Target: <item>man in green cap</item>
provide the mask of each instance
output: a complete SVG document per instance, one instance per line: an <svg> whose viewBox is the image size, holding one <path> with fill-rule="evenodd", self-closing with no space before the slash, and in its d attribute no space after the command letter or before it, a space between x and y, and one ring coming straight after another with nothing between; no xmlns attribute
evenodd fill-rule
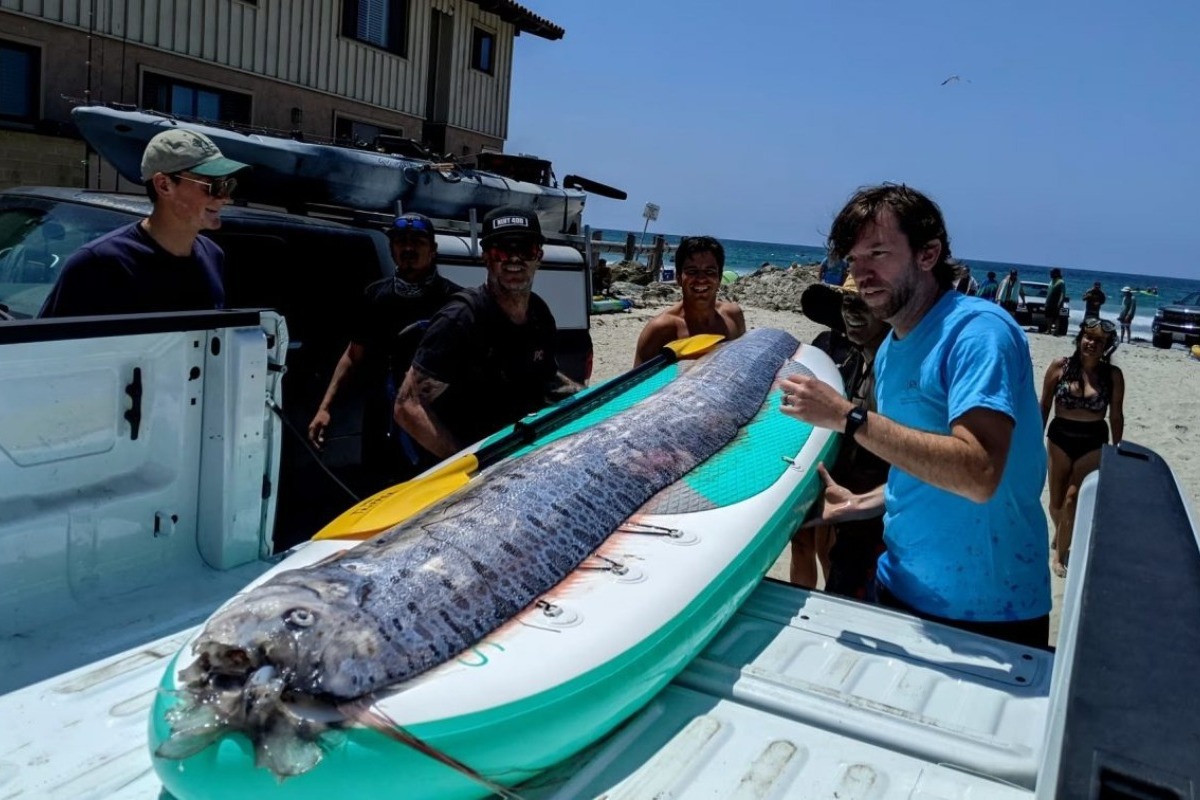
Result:
<svg viewBox="0 0 1200 800"><path fill-rule="evenodd" d="M142 177L154 209L148 217L115 230L81 247L66 261L55 286L42 307L40 317L56 317L164 312L223 308L225 300L223 276L224 252L213 242L199 233L220 227L220 211L229 201L237 182L233 175L249 165L226 158L209 138L195 131L173 128L153 136L142 155Z"/></svg>

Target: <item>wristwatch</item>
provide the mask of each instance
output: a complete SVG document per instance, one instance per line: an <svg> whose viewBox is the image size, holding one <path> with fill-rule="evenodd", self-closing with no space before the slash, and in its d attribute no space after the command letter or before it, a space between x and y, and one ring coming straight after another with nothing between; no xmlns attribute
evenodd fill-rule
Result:
<svg viewBox="0 0 1200 800"><path fill-rule="evenodd" d="M846 422L844 434L847 438L853 438L858 429L866 424L867 420L867 410L861 406L855 405L846 415Z"/></svg>

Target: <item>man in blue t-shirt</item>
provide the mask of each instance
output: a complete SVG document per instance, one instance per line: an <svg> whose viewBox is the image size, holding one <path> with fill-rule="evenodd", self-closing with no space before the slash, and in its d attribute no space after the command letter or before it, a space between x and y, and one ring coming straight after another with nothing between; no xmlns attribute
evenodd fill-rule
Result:
<svg viewBox="0 0 1200 800"><path fill-rule="evenodd" d="M81 247L65 263L55 285L42 307L40 317L59 317L219 309L224 307L223 252L214 242L198 234L220 227L220 210L229 202L237 180L231 176L249 165L226 158L208 137L190 130L174 128L152 137L144 152L140 171L153 207L149 217L114 230Z"/></svg>
<svg viewBox="0 0 1200 800"><path fill-rule="evenodd" d="M875 364L878 413L858 407L819 379L794 376L783 381L784 411L816 425L840 431L892 465L885 486L857 495L827 479L822 524L884 514L886 552L877 563L877 600L928 619L1033 646L1046 647L1051 606L1047 522L1039 500L1047 473L1041 419L1028 342L1023 332L999 306L951 290L953 278L948 237L940 210L931 199L905 186L886 185L860 190L837 216L829 235L830 250L845 256L861 294L873 313L894 328L881 347Z"/></svg>

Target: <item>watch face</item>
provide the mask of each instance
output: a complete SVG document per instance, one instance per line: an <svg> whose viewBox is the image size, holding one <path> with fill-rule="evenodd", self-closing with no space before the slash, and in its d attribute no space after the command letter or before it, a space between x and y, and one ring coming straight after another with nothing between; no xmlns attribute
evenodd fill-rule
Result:
<svg viewBox="0 0 1200 800"><path fill-rule="evenodd" d="M867 410L861 406L857 406L847 413L847 420L845 434L852 437L856 431L866 423L867 417Z"/></svg>

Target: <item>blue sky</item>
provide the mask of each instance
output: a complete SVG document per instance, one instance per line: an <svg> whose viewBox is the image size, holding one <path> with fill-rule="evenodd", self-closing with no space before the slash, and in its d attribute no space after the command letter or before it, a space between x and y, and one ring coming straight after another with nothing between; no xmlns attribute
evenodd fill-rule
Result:
<svg viewBox="0 0 1200 800"><path fill-rule="evenodd" d="M558 176L576 173L625 189L631 197L624 203L591 196L585 218L593 227L641 230L643 204L656 201L663 211L651 231L818 245L843 201L861 184L904 181L933 195L946 213L954 253L965 258L1175 276L1200 276L1200 211L1193 190L1200 185L1200 4L1192 2L910 2L799 0L688 3L617 0L522 0L523 4L567 29L563 40L552 42L523 34L517 41L507 150L551 157Z"/></svg>

